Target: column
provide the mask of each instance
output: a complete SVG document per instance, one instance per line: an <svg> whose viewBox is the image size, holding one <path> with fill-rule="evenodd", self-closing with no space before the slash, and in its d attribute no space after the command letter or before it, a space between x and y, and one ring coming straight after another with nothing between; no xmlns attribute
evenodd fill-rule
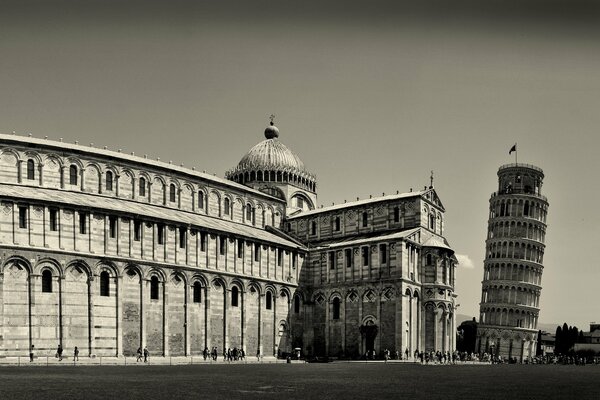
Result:
<svg viewBox="0 0 600 400"><path fill-rule="evenodd" d="M205 288L205 317L204 321L205 335L205 345L209 350L209 352L212 348L210 338L210 320L211 316L210 303L210 284L209 282Z"/></svg>
<svg viewBox="0 0 600 400"><path fill-rule="evenodd" d="M169 327L167 315L169 298L168 288L169 286L166 280L162 282L163 295L162 310L163 337L163 356L169 356L169 340L168 342L169 334Z"/></svg>
<svg viewBox="0 0 600 400"><path fill-rule="evenodd" d="M223 304L223 346L226 350L229 346L229 337L228 333L227 314L230 307L230 298L231 300L230 290L223 286L223 297L224 295ZM218 350L221 351L221 349Z"/></svg>
<svg viewBox="0 0 600 400"><path fill-rule="evenodd" d="M148 294L150 282L149 280L145 279L140 276L141 303L140 312L140 329L141 333L140 338L141 342L141 346L143 349L146 345L146 325L145 317L146 307L148 303Z"/></svg>
<svg viewBox="0 0 600 400"><path fill-rule="evenodd" d="M64 189L65 187L65 171L67 167L63 165L63 166L60 167L60 183L61 189Z"/></svg>
<svg viewBox="0 0 600 400"><path fill-rule="evenodd" d="M114 188L116 197L119 197L119 186L120 176L119 174L115 174L114 177ZM132 189L133 194L135 192L133 188Z"/></svg>
<svg viewBox="0 0 600 400"><path fill-rule="evenodd" d="M57 277L59 292L59 344L64 345L63 340L64 336L63 317L66 314L64 298L63 300L65 285L65 277L60 275Z"/></svg>
<svg viewBox="0 0 600 400"><path fill-rule="evenodd" d="M44 180L43 179L43 168L44 164L43 163L39 163L38 166L39 184L40 187L43 187Z"/></svg>
<svg viewBox="0 0 600 400"><path fill-rule="evenodd" d="M246 315L247 309L246 300L246 296L247 292L245 291L240 291L240 295L242 304L241 311L241 347L247 354L246 342L247 330Z"/></svg>
<svg viewBox="0 0 600 400"><path fill-rule="evenodd" d="M185 356L191 356L190 329L190 313L189 309L191 304L193 304L192 294L193 286L189 285L185 285L185 290L184 297L185 295L184 306L184 327L185 347L184 352Z"/></svg>
<svg viewBox="0 0 600 400"><path fill-rule="evenodd" d="M122 299L122 294L123 278L124 277L120 276L115 277L116 287L116 351L116 356L119 357L123 355L123 345L122 341L123 337L123 330Z"/></svg>
<svg viewBox="0 0 600 400"><path fill-rule="evenodd" d="M330 312L331 304L329 300L330 299L327 299L325 305L326 303L325 318L325 353L328 357L329 353L329 344L331 324L330 323Z"/></svg>
<svg viewBox="0 0 600 400"><path fill-rule="evenodd" d="M83 168L82 167L80 173L81 187L80 185L82 193L84 190L85 192L85 169Z"/></svg>
<svg viewBox="0 0 600 400"><path fill-rule="evenodd" d="M92 274L88 280L88 326L89 348L89 356L93 355L95 351L95 329L94 306L94 301L96 292L94 275Z"/></svg>
<svg viewBox="0 0 600 400"><path fill-rule="evenodd" d="M262 356L263 353L262 344L262 339L261 341L262 335L262 297L261 293L257 291L258 301L258 338L257 342L258 346L258 350Z"/></svg>
<svg viewBox="0 0 600 400"><path fill-rule="evenodd" d="M22 183L23 179L22 174L23 176L22 170L22 166L24 162L24 160L18 160L17 163L17 173L18 183Z"/></svg>
<svg viewBox="0 0 600 400"><path fill-rule="evenodd" d="M358 318L359 324L359 328L362 324L363 316L363 300L362 295L359 294L358 313ZM364 337L363 333L362 335L361 333L361 340L360 338L359 348L360 354L361 356L365 354Z"/></svg>
<svg viewBox="0 0 600 400"><path fill-rule="evenodd" d="M381 295L378 295L377 302L377 319L379 326L379 331L376 338L376 342L375 345L377 354L380 354L382 350L381 347L381 339L383 332L382 328L381 309L381 304L382 302Z"/></svg>

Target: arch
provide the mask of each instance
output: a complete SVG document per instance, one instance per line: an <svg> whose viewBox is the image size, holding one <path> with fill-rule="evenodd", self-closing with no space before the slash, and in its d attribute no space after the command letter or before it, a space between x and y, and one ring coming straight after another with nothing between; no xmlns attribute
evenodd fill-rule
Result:
<svg viewBox="0 0 600 400"><path fill-rule="evenodd" d="M130 277L137 276L139 281L138 283L140 283L143 278L143 276L142 272L138 266L134 264L129 264L123 268L123 276L128 276Z"/></svg>
<svg viewBox="0 0 600 400"><path fill-rule="evenodd" d="M257 295L262 295L262 288L258 282L254 281L250 281L248 284L248 290L250 291L254 291L259 294Z"/></svg>
<svg viewBox="0 0 600 400"><path fill-rule="evenodd" d="M71 261L65 266L64 272L66 273L69 269L76 267L82 269L86 273L88 277L92 276L92 270L88 264L84 260L80 259L76 259Z"/></svg>

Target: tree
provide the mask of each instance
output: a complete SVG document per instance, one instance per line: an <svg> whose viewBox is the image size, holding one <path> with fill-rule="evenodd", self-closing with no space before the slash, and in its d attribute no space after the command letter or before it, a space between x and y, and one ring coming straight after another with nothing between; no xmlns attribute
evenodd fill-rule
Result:
<svg viewBox="0 0 600 400"><path fill-rule="evenodd" d="M560 354L561 352L561 347L562 330L560 326L557 326L555 334L555 344L554 353L556 354Z"/></svg>
<svg viewBox="0 0 600 400"><path fill-rule="evenodd" d="M540 330L538 330L537 341L536 352L536 356L541 356L543 355L542 344L542 331Z"/></svg>

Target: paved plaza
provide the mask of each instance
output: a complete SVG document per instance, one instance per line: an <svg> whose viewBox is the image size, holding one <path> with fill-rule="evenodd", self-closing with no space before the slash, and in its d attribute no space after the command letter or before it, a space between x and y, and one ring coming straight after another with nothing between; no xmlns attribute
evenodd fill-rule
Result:
<svg viewBox="0 0 600 400"><path fill-rule="evenodd" d="M424 365L374 362L368 363L292 364L231 364L223 363L200 365L95 366L29 366L0 368L0 398L7 399L195 399L201 398L220 399L283 399L306 398L333 399L369 399L392 398L429 399L577 399L600 397L600 366L522 365Z"/></svg>

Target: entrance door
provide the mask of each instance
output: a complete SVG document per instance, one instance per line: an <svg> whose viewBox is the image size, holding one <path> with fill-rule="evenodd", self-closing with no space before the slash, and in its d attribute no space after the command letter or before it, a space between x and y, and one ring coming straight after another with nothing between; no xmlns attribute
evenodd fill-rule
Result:
<svg viewBox="0 0 600 400"><path fill-rule="evenodd" d="M365 346L364 350L370 354L375 350L375 341L378 331L377 325L374 325L372 321L368 321L366 324L361 326L360 329L361 334L362 334Z"/></svg>

